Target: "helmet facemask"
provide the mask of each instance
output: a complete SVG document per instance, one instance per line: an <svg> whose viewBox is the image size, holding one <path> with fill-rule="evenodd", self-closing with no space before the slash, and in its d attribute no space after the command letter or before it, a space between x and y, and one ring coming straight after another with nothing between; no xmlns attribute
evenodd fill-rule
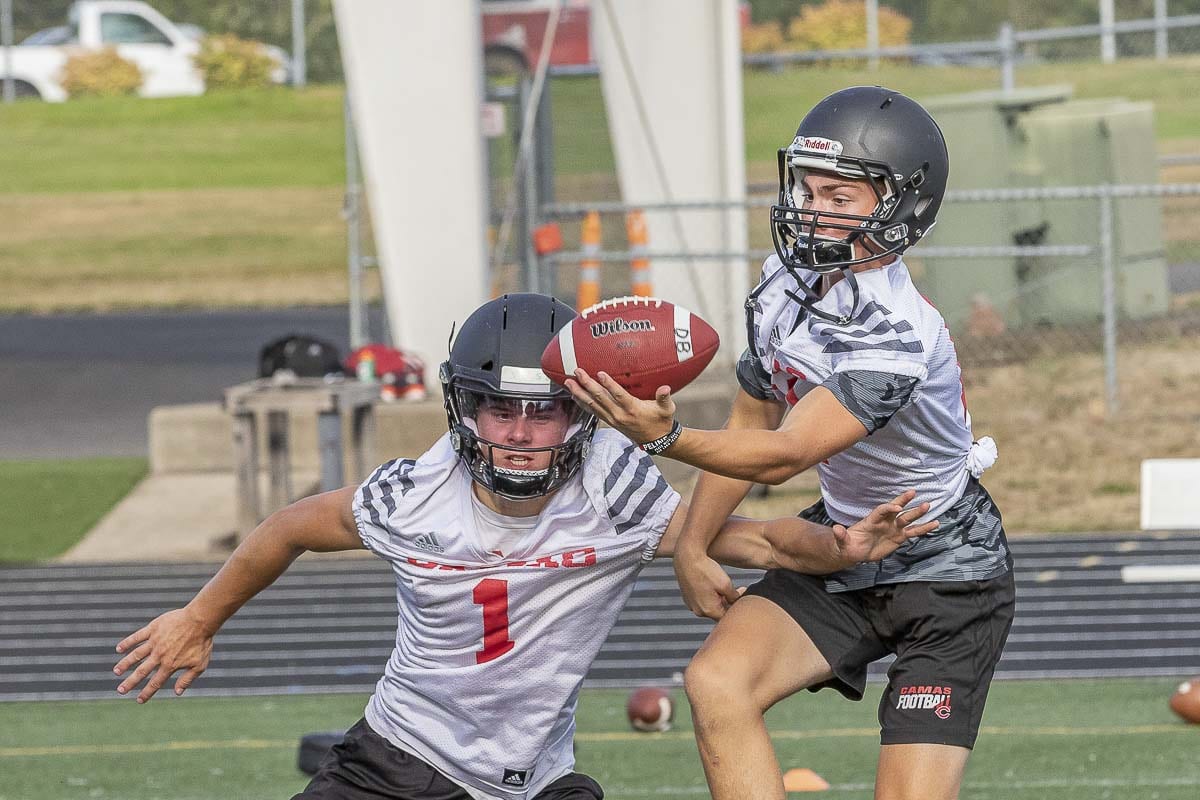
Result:
<svg viewBox="0 0 1200 800"><path fill-rule="evenodd" d="M788 291L788 295L814 315L838 324L846 324L856 312L859 304L859 289L852 267L900 253L910 244L907 225L893 220L903 194L886 164L831 155L816 155L796 145L804 138L798 136L792 145L779 151L778 159L780 190L778 203L771 208L771 229L776 252L782 264L796 281L798 292ZM871 189L877 199L870 214L860 215L807 208L803 198L808 190L802 181L810 173L850 179ZM820 295L817 285L821 275L841 272L853 294L851 311L845 315L834 315L815 307ZM819 274L808 284L801 270ZM840 154L840 146L828 140L814 140L831 146Z"/></svg>
<svg viewBox="0 0 1200 800"><path fill-rule="evenodd" d="M498 392L488 387L452 379L444 386L453 445L475 481L491 492L510 499L523 500L544 496L560 488L581 466L597 424L596 417L577 405L565 391L541 394Z"/></svg>

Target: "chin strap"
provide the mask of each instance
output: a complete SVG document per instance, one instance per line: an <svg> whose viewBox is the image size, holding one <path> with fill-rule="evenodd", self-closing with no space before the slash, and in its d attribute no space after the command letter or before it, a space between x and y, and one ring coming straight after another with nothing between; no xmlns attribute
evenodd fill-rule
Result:
<svg viewBox="0 0 1200 800"><path fill-rule="evenodd" d="M850 313L842 315L836 315L817 308L816 304L821 298L815 287L820 278L820 273L811 286L805 283L801 277L789 267L785 267L795 279L798 288L803 297L793 290L785 289L784 294L814 316L841 326L847 325L853 318L859 307L860 299L860 290L854 273L849 270L842 270L844 278L851 286L852 298Z"/></svg>

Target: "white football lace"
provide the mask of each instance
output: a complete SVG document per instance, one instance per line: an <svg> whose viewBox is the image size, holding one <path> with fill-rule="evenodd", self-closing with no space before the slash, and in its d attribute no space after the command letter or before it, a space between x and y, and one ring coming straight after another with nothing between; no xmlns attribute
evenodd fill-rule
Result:
<svg viewBox="0 0 1200 800"><path fill-rule="evenodd" d="M660 299L652 297L634 296L623 296L625 297L613 298L602 301L588 308L581 312L581 316L586 318L589 314L620 305L630 305L634 306L641 305L659 307L664 302Z"/></svg>

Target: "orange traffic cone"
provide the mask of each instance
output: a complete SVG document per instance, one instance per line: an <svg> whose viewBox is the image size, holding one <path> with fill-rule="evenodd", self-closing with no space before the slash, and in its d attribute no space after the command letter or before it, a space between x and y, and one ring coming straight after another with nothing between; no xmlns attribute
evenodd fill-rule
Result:
<svg viewBox="0 0 1200 800"><path fill-rule="evenodd" d="M640 210L635 210L628 213L626 219L626 231L631 255L631 265L632 295L637 296L649 297L653 295L650 271L650 262L647 257L648 233L644 212Z"/></svg>
<svg viewBox="0 0 1200 800"><path fill-rule="evenodd" d="M824 791L830 788L830 784L812 770L805 768L795 768L787 771L783 776L785 792L794 792Z"/></svg>
<svg viewBox="0 0 1200 800"><path fill-rule="evenodd" d="M577 310L581 311L598 303L601 297L600 276L600 261L595 256L600 252L602 232L599 212L592 211L587 213L582 223L581 248L585 258L581 259L576 304Z"/></svg>

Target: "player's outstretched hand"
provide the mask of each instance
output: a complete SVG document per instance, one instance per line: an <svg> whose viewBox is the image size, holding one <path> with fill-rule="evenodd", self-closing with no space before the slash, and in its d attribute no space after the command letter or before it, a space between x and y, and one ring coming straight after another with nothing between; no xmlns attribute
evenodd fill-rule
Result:
<svg viewBox="0 0 1200 800"><path fill-rule="evenodd" d="M181 695L208 666L213 644L213 634L185 607L161 615L117 644L116 651L125 655L113 668L114 675L121 676L136 664L133 672L121 682L117 689L118 694L125 695L153 674L137 696L137 703L145 703L169 680L172 674L181 669L186 670L175 683L175 695Z"/></svg>
<svg viewBox="0 0 1200 800"><path fill-rule="evenodd" d="M930 505L926 501L906 510L905 508L916 496L915 490L908 490L887 503L879 505L866 517L848 528L844 526L834 524L833 529L836 543L841 555L851 564L877 561L889 555L908 540L928 533L939 527L936 520L919 525L912 523L928 512Z"/></svg>
<svg viewBox="0 0 1200 800"><path fill-rule="evenodd" d="M676 550L673 560L673 565L684 602L696 616L719 620L734 601L738 599L746 589L735 589L731 579L718 562L705 555L691 557Z"/></svg>
<svg viewBox="0 0 1200 800"><path fill-rule="evenodd" d="M638 445L652 441L671 432L676 408L668 386L658 387L655 400L642 400L634 397L605 372L599 372L594 380L585 370L577 369L574 373L574 378L566 381L565 385L578 403L596 415L599 419L621 432Z"/></svg>

